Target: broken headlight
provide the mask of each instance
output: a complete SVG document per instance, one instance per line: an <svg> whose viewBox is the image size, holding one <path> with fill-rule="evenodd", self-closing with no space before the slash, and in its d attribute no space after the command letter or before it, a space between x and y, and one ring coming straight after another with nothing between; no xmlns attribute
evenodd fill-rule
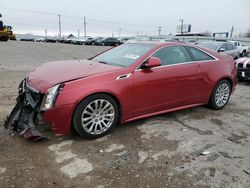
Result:
<svg viewBox="0 0 250 188"><path fill-rule="evenodd" d="M44 111L49 109L53 107L55 102L60 90L62 87L62 85L60 84L58 84L54 86L49 89L48 90L45 96L44 97L44 98L41 105L41 110Z"/></svg>

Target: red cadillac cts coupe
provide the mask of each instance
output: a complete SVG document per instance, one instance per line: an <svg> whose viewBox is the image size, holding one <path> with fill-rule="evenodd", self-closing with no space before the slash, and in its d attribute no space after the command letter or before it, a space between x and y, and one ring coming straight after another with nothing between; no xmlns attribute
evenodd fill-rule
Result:
<svg viewBox="0 0 250 188"><path fill-rule="evenodd" d="M19 87L19 94L16 105L5 121L5 126L8 130L11 128L28 138L34 140L40 139L42 135L35 127L35 120L41 117L49 124L56 135L66 135L71 133L72 127L81 137L94 138L100 137L111 131L114 127L117 124L168 112L207 104L212 108L218 110L223 108L227 103L231 94L235 88L237 77L235 63L231 57L217 53L216 52L183 43L151 42L141 42L139 43L127 43L104 52L94 57L87 60L81 60L63 61L47 63L42 65L30 73L21 83Z"/></svg>

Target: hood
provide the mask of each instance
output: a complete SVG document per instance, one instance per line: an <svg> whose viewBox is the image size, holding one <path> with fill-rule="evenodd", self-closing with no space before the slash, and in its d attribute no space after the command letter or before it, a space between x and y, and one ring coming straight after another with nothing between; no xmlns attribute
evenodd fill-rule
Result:
<svg viewBox="0 0 250 188"><path fill-rule="evenodd" d="M31 72L30 73L27 80L28 84L32 87L43 93L47 92L47 89L59 83L61 83L81 78L104 73L121 69L121 67L114 66L103 64L88 60L72 60L70 61L60 61L47 63L43 64Z"/></svg>

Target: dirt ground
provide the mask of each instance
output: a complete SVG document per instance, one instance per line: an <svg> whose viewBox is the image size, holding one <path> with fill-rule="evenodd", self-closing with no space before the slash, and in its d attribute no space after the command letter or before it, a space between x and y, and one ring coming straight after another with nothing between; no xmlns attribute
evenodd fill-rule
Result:
<svg viewBox="0 0 250 188"><path fill-rule="evenodd" d="M117 126L110 135L94 140L85 140L76 135L69 137L58 137L52 136L50 141L45 141L37 143L32 143L19 136L6 131L3 127L3 120L15 103L16 92L18 84L32 68L49 61L68 59L87 58L101 51L107 47L83 46L78 46L67 44L52 44L29 42L15 42L11 41L6 43L0 43L0 187L61 187L69 187L73 188L84 187L95 187L99 188L108 187L188 187L217 187L250 188L250 83L239 83L228 105L222 111L213 111L204 106L161 115ZM209 151L205 156L200 154L205 151Z"/></svg>

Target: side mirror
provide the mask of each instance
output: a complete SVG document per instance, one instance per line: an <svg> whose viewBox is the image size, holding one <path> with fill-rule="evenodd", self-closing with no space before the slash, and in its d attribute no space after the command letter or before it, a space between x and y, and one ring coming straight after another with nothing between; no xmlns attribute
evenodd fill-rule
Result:
<svg viewBox="0 0 250 188"><path fill-rule="evenodd" d="M159 66L161 66L161 60L159 58L155 57L151 57L147 60L148 61L144 63L143 68L151 68Z"/></svg>
<svg viewBox="0 0 250 188"><path fill-rule="evenodd" d="M217 51L220 52L225 52L227 50L225 48L221 48Z"/></svg>

